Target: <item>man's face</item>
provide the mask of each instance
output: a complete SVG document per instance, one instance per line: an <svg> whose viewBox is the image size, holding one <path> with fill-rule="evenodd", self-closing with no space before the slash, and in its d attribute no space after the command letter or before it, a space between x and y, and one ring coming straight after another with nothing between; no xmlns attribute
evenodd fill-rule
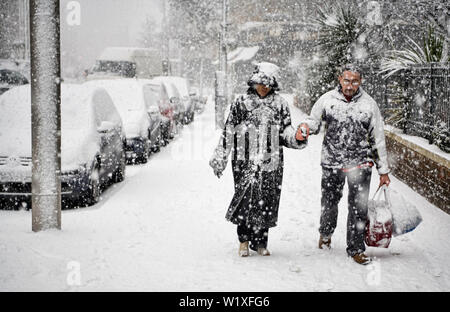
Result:
<svg viewBox="0 0 450 312"><path fill-rule="evenodd" d="M270 92L271 89L272 88L263 84L255 84L254 89L255 87L255 89L259 95L259 96L264 97Z"/></svg>
<svg viewBox="0 0 450 312"><path fill-rule="evenodd" d="M359 73L355 72L348 71L344 71L340 77L338 78L341 85L343 94L349 97L353 96L357 91L361 83L361 77Z"/></svg>

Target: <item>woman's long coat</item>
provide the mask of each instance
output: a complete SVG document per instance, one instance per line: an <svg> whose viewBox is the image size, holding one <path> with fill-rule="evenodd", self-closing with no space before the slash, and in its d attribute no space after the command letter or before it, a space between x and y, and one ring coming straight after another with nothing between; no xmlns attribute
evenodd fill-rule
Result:
<svg viewBox="0 0 450 312"><path fill-rule="evenodd" d="M281 192L283 169L283 146L298 149L306 147L306 141L299 142L295 138L295 130L291 125L291 118L287 102L278 93L272 93L262 99L256 94L251 93L239 97L232 105L219 143L213 157L219 163L220 167L225 168L229 154L232 153L232 167L235 185L235 193L226 214L226 219L236 224L245 224L262 228L268 228L276 226L278 217L278 211Z"/></svg>

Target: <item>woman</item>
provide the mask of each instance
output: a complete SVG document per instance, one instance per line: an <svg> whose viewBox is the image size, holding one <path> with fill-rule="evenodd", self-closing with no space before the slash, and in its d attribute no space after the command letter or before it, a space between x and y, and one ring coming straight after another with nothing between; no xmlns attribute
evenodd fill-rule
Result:
<svg viewBox="0 0 450 312"><path fill-rule="evenodd" d="M249 248L264 256L271 255L267 249L268 233L269 228L275 227L277 222L283 171L283 146L299 149L306 147L306 141L297 141L295 137L296 132L291 125L291 118L287 102L278 94L279 88L277 80L278 67L270 63L264 62L258 64L248 82L249 88L246 95L239 97L233 103L218 145L210 162L211 167L219 178L226 166L229 154L233 150L232 161L232 168L235 186L235 193L226 215L226 219L237 225L238 238L240 242L239 255L245 257L249 255Z"/></svg>

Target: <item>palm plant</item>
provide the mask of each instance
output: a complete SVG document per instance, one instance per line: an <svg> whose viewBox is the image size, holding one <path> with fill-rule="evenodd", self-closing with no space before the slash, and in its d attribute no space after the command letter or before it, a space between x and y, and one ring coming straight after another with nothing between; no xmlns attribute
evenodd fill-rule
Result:
<svg viewBox="0 0 450 312"><path fill-rule="evenodd" d="M318 9L317 14L310 21L318 31L318 35L314 45L316 53L306 71L308 76L307 95L311 106L320 95L332 88L336 85L337 72L340 66L350 62L359 61L355 51L356 46L360 47L366 44L365 40L367 33L367 26L360 17L361 15L356 4L345 2L334 2L331 4L325 3Z"/></svg>
<svg viewBox="0 0 450 312"><path fill-rule="evenodd" d="M350 5L345 7L339 4L324 9L319 9L317 18L315 23L318 27L319 33L316 43L322 53L327 56L326 67L330 69L322 76L322 83L329 85L335 82L336 72L339 67L344 64L353 61L352 48L366 28L358 19L356 9Z"/></svg>
<svg viewBox="0 0 450 312"><path fill-rule="evenodd" d="M404 70L415 64L426 64L434 62L444 63L448 61L448 54L445 48L445 41L443 37L436 35L433 28L429 26L428 34L423 36L422 46L415 42L414 40L407 36L408 46L405 50L391 50L387 52L387 56L382 59L380 66L380 74L384 74L385 79L399 71Z"/></svg>

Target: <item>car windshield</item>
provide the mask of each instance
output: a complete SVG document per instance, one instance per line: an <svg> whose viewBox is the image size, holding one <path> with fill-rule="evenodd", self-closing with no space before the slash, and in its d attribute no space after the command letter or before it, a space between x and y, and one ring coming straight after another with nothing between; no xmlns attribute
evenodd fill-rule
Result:
<svg viewBox="0 0 450 312"><path fill-rule="evenodd" d="M142 91L141 87L137 85L134 81L121 81L109 80L111 81L94 82L105 88L110 95L112 99L115 106L122 118L126 118L129 112L137 111L141 111L145 110L143 100Z"/></svg>
<svg viewBox="0 0 450 312"><path fill-rule="evenodd" d="M175 78L172 78L174 84L182 97L188 97L189 95L189 88L186 80L182 78L177 77L173 77Z"/></svg>
<svg viewBox="0 0 450 312"><path fill-rule="evenodd" d="M155 85L145 85L143 88L144 100L146 104L147 108L152 107L158 107L159 93L159 86Z"/></svg>
<svg viewBox="0 0 450 312"><path fill-rule="evenodd" d="M126 61L105 61L101 60L103 61L97 61L93 69L93 72L103 72L117 74L121 76L126 77L132 78L136 76L136 64L132 62Z"/></svg>
<svg viewBox="0 0 450 312"><path fill-rule="evenodd" d="M174 98L172 97L180 98L180 95L177 89L174 84L169 83L165 86L167 86L167 90L169 98Z"/></svg>

